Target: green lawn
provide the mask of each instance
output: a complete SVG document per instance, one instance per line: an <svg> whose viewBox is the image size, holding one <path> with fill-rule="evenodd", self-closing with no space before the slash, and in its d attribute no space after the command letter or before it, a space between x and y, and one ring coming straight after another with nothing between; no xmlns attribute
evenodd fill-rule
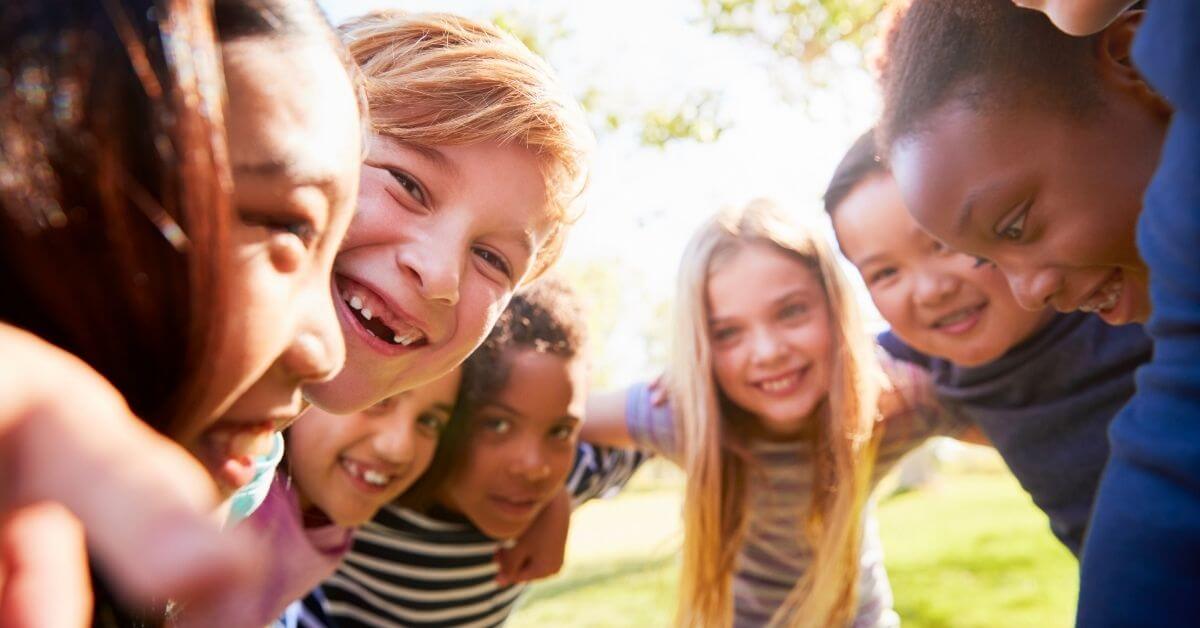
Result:
<svg viewBox="0 0 1200 628"><path fill-rule="evenodd" d="M1071 626L1077 584L1075 559L1049 534L1045 519L1008 474L996 471L944 473L932 488L891 496L880 504L879 515L897 607L906 627L1024 627L1053 628ZM517 628L552 626L667 626L673 613L678 548L679 479L672 469L653 467L638 475L621 497L587 504L573 519L566 564L561 575L533 586L509 624Z"/></svg>

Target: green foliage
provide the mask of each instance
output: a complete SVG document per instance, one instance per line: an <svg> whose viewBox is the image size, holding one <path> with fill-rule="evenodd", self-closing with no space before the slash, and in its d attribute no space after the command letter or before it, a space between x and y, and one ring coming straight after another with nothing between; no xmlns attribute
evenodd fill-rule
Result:
<svg viewBox="0 0 1200 628"><path fill-rule="evenodd" d="M885 0L701 0L703 15L713 33L751 38L769 47L782 57L794 59L806 66L829 54L835 44L846 42L860 48L877 33L882 23Z"/></svg>
<svg viewBox="0 0 1200 628"><path fill-rule="evenodd" d="M576 98L590 115L596 132L615 132L631 126L644 145L661 148L670 142L689 141L708 143L716 141L729 124L719 116L720 94L715 92L702 92L688 95L676 106L662 106L643 112L631 111L614 103L596 86L587 86ZM572 35L565 25L564 14L559 13L541 20L530 14L511 11L495 12L490 19L497 27L513 35L532 51L552 63L554 47Z"/></svg>
<svg viewBox="0 0 1200 628"><path fill-rule="evenodd" d="M658 109L647 112L642 116L641 139L643 145L662 148L669 142L682 139L689 139L703 143L715 142L730 125L720 116L720 96L713 92L702 92L691 96L677 109Z"/></svg>

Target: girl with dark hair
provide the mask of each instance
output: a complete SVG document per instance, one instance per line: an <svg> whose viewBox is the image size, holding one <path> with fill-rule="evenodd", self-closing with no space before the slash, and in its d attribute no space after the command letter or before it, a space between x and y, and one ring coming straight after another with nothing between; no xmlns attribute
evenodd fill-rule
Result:
<svg viewBox="0 0 1200 628"><path fill-rule="evenodd" d="M79 0L51 3L15 0L0 15L0 127L0 280L6 288L0 311L6 385L21 393L8 396L0 422L5 482L1 507L19 517L35 502L56 502L81 521L97 563L122 597L136 602L201 596L213 603L243 581L226 572L247 562L199 518L253 473L253 459L300 409L299 385L329 378L340 366L344 352L328 289L333 256L351 217L361 150L358 108L344 59L321 13L309 2L238 0L157 2L146 0ZM43 562L18 536L4 542L23 553L0 560L7 572ZM3 609L23 609L12 595L16 575L7 573ZM97 622L118 622L103 604Z"/></svg>

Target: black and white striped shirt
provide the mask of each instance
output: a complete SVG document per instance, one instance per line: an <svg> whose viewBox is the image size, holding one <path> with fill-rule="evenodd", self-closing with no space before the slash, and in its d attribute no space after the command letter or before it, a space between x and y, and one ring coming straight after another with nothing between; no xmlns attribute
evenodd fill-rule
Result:
<svg viewBox="0 0 1200 628"><path fill-rule="evenodd" d="M356 532L354 546L333 575L304 599L291 605L278 624L289 628L375 626L444 627L489 627L504 624L526 585L499 586L494 582L499 568L493 556L501 543L487 536L460 515L443 512L420 513L390 504ZM648 455L640 451L606 448L580 442L567 485L574 506L619 490Z"/></svg>

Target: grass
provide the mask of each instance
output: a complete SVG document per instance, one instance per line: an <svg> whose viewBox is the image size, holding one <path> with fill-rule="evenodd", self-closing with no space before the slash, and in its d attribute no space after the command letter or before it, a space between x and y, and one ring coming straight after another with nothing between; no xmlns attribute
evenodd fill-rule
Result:
<svg viewBox="0 0 1200 628"><path fill-rule="evenodd" d="M933 487L896 495L882 501L878 510L896 606L906 627L935 628L1029 627L1050 628L1071 626L1077 585L1077 565L1073 557L1052 537L1043 516L1008 474L994 470L945 472ZM679 541L679 475L671 468L653 467L640 473L620 497L587 504L573 518L565 568L559 576L534 585L509 623L514 628L553 626L607 627L624 626L668 626L673 615Z"/></svg>

